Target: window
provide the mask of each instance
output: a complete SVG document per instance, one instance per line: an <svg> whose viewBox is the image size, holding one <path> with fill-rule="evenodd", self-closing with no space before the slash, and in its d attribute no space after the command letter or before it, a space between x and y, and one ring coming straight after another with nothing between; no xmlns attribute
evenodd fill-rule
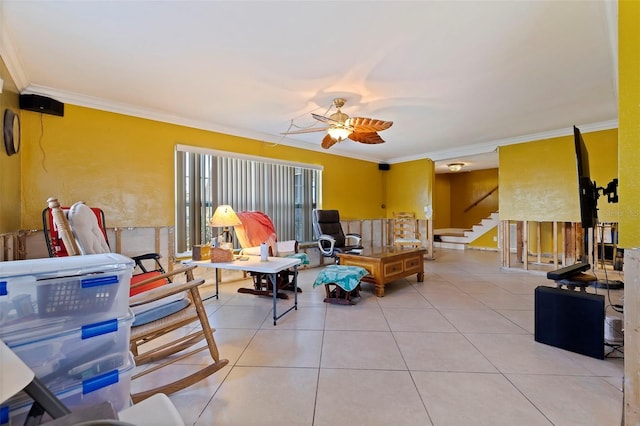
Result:
<svg viewBox="0 0 640 426"><path fill-rule="evenodd" d="M268 215L273 221L280 240L295 239L299 241L309 241L313 239L312 224L312 209L318 205L321 188L321 170L319 166L273 161L263 158L183 146L178 146L176 153L176 247L178 252L190 251L193 245L209 243L213 235L212 229L206 224L219 204L229 204L237 211L259 210Z"/></svg>

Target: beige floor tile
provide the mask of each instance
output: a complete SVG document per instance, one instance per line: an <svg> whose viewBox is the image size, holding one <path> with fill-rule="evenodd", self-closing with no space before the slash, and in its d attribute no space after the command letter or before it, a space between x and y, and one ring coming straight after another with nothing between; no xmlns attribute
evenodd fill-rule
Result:
<svg viewBox="0 0 640 426"><path fill-rule="evenodd" d="M271 329L261 329L254 337L236 364L242 366L300 367L318 368L320 363L320 356L322 344L323 332L319 330L291 330L275 328Z"/></svg>
<svg viewBox="0 0 640 426"><path fill-rule="evenodd" d="M460 426L464 425L483 426L502 426L524 425L528 426L547 425L552 425L539 410L529 402L502 374L436 372L412 372L413 377L433 422L436 426Z"/></svg>
<svg viewBox="0 0 640 426"><path fill-rule="evenodd" d="M209 321L211 326L218 329L225 328L247 328L258 329L267 318L272 319L272 305L268 305L256 307L246 306L229 306L225 305L209 316Z"/></svg>
<svg viewBox="0 0 640 426"><path fill-rule="evenodd" d="M534 311L528 310L520 310L502 309L496 311L507 318L511 321L519 326L525 330L529 333L534 334L535 332Z"/></svg>
<svg viewBox="0 0 640 426"><path fill-rule="evenodd" d="M204 410L196 424L200 426L219 425L259 425L263 426L276 425L312 425L318 377L318 370L305 368L238 367L234 367L214 397Z"/></svg>
<svg viewBox="0 0 640 426"><path fill-rule="evenodd" d="M428 415L408 372L404 371L337 370L331 369L322 369L320 373L314 426L332 426L343 425L356 426L361 425L366 426L387 425L402 426L431 425Z"/></svg>
<svg viewBox="0 0 640 426"><path fill-rule="evenodd" d="M186 388L168 395L175 405L186 424L193 424L197 419L200 414L210 401L212 397L227 375L231 371L229 367L225 367L204 379ZM163 384L166 384L187 376L197 371L199 366L173 364L158 371L154 372L132 381L131 386L132 393L154 388Z"/></svg>
<svg viewBox="0 0 640 426"><path fill-rule="evenodd" d="M325 321L327 309L326 304L318 305L299 305L297 310L293 310L284 315L283 317L277 320L277 329L296 329L319 330L323 330L325 325ZM274 327L272 321L266 321L260 326L264 329L273 329Z"/></svg>
<svg viewBox="0 0 640 426"><path fill-rule="evenodd" d="M529 295L515 294L505 291L500 292L502 293L486 294L475 294L474 297L481 302L490 308L498 310L501 309L528 310L534 310L534 299L533 290Z"/></svg>
<svg viewBox="0 0 640 426"><path fill-rule="evenodd" d="M321 368L342 368L388 370L406 370L407 368L391 332L359 331L325 331L321 362Z"/></svg>
<svg viewBox="0 0 640 426"><path fill-rule="evenodd" d="M403 286L402 289L394 289L391 291L385 291L385 296L377 299L380 306L384 308L434 308L416 288L414 284L409 286Z"/></svg>
<svg viewBox="0 0 640 426"><path fill-rule="evenodd" d="M394 332L394 336L398 344L401 353L410 371L447 371L470 372L497 372L496 368L463 336L458 333L426 333L404 332Z"/></svg>
<svg viewBox="0 0 640 426"><path fill-rule="evenodd" d="M380 308L377 304L372 307L363 306L364 304L359 303L355 305L340 305L328 304L325 326L325 330L346 330L389 331L389 325Z"/></svg>
<svg viewBox="0 0 640 426"><path fill-rule="evenodd" d="M604 379L597 377L563 376L531 375L508 375L508 379L555 424L568 426L577 425L586 426L619 425L622 411L622 392L611 386L603 386Z"/></svg>
<svg viewBox="0 0 640 426"><path fill-rule="evenodd" d="M467 333L466 336L477 349L486 356L499 371L506 373L547 374L578 375L590 375L589 371L585 368L572 360L567 351L544 344L536 342L532 335L516 334L479 334Z"/></svg>
<svg viewBox="0 0 640 426"><path fill-rule="evenodd" d="M524 334L529 332L493 310L486 309L480 310L442 310L441 313L459 331L465 333L501 333Z"/></svg>
<svg viewBox="0 0 640 426"><path fill-rule="evenodd" d="M440 312L434 309L420 309L398 308L384 308L383 313L387 320L392 331L412 331L435 332L457 332L452 325Z"/></svg>
<svg viewBox="0 0 640 426"><path fill-rule="evenodd" d="M438 309L486 309L487 305L475 298L457 289L455 291L439 292L435 292L423 291L422 293L433 306Z"/></svg>

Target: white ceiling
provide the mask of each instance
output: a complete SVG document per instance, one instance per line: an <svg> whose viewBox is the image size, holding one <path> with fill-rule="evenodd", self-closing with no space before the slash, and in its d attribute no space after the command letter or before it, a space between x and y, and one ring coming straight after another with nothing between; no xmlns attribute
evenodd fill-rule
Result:
<svg viewBox="0 0 640 426"><path fill-rule="evenodd" d="M314 125L310 112L325 114L335 96L347 98L343 113L395 122L391 128L380 133L387 143L367 146L347 140L329 149L334 154L388 163L424 158L436 159L437 172L451 162L467 162L466 170L497 167L496 146L571 133L571 125L578 125L583 131L617 127L617 3L613 1L282 1L44 1L0 0L0 54L21 91L45 95L66 102L320 151L321 133L282 137L289 127Z"/></svg>

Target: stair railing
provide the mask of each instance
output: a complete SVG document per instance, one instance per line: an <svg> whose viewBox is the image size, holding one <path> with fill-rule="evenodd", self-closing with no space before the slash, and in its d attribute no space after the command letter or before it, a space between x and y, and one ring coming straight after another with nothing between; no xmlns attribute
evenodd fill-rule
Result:
<svg viewBox="0 0 640 426"><path fill-rule="evenodd" d="M468 212L471 209L476 206L484 200L490 196L496 191L498 190L499 186L496 186L487 193L464 210L464 213Z"/></svg>

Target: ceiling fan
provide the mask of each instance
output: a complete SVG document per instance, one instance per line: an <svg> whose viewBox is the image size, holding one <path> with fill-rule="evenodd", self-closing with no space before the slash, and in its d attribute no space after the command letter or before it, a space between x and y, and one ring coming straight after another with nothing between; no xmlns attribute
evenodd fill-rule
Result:
<svg viewBox="0 0 640 426"><path fill-rule="evenodd" d="M388 129L394 123L391 121L385 121L376 119L360 117L355 117L351 118L340 110L347 101L343 98L334 98L333 103L337 111L328 117L322 115L311 113L313 118L327 125L329 127L313 127L289 131L282 133L286 135L291 134L298 134L323 131L328 132L322 141L321 146L326 149L348 138L356 142L367 144L377 144L386 142L376 132Z"/></svg>

